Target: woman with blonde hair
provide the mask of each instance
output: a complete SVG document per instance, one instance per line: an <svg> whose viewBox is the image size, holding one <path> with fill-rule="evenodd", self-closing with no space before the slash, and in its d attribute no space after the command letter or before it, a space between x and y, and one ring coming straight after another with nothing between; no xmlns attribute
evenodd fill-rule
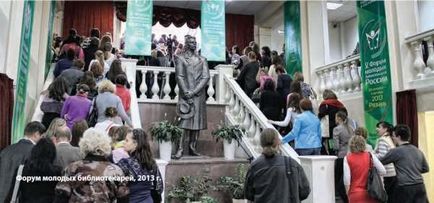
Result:
<svg viewBox="0 0 434 203"><path fill-rule="evenodd" d="M62 128L67 127L67 124L65 120L61 118L57 118L53 119L46 131L44 136L50 139L55 143L56 138L55 137L55 133L57 130L58 129Z"/></svg>
<svg viewBox="0 0 434 203"><path fill-rule="evenodd" d="M362 136L365 140L367 140L368 134L368 132L366 128L362 127L357 127L354 131L354 135L358 136ZM373 150L372 146L367 143L365 144L366 146L366 151L371 152L373 152Z"/></svg>
<svg viewBox="0 0 434 203"><path fill-rule="evenodd" d="M84 134L79 143L80 151L85 158L83 160L74 162L68 165L64 171L64 176L71 178L72 181L59 182L56 187L56 202L95 202L96 199L99 202L120 202L123 198L127 198L129 193L126 181L119 181L124 175L123 171L117 165L110 163L107 158L111 152L111 140L107 135L91 128L84 132ZM91 177L111 177L115 179L112 181L104 181L91 179L87 181L80 181L77 177L83 178L88 176ZM76 179L72 179L74 176Z"/></svg>
<svg viewBox="0 0 434 203"><path fill-rule="evenodd" d="M350 203L356 203L360 202L367 203L375 203L379 202L368 195L367 188L368 174L371 167L375 167L380 175L384 175L386 171L384 167L375 155L369 154L371 153L365 151L365 146L366 140L361 136L353 136L350 141L349 147L351 152L347 154L344 159L344 182Z"/></svg>
<svg viewBox="0 0 434 203"><path fill-rule="evenodd" d="M95 52L95 59L90 62L91 72L92 70L92 65L95 63L99 63L99 66L103 68L102 74L98 74L98 76L102 76L104 77L109 70L110 68L109 64L106 61L104 57L104 52L100 50L99 50ZM94 76L97 77L95 74L94 72Z"/></svg>
<svg viewBox="0 0 434 203"><path fill-rule="evenodd" d="M96 106L98 111L98 117L97 122L102 122L108 119L105 113L106 109L110 107L114 107L117 111L117 113L120 117L127 125L132 126L132 124L131 120L126 113L123 105L121 100L115 93L115 85L111 82L108 80L104 80L100 83L99 90L99 94L95 99Z"/></svg>

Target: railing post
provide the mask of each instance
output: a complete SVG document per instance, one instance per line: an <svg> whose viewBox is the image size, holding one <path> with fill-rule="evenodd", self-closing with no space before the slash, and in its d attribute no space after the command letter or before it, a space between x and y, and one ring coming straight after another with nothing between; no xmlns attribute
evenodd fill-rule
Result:
<svg viewBox="0 0 434 203"><path fill-rule="evenodd" d="M311 192L307 199L302 202L307 203L313 203L317 202L326 203L335 203L334 169L336 156L299 156L300 163L309 181Z"/></svg>
<svg viewBox="0 0 434 203"><path fill-rule="evenodd" d="M134 59L129 59L121 58L122 66L125 70L127 77L129 84L130 82L131 89L130 87L131 100L130 109L131 113L131 117L133 128L141 128L141 121L138 104L136 95L136 91L135 87L136 83L135 78L136 80L136 65L138 60Z"/></svg>
<svg viewBox="0 0 434 203"><path fill-rule="evenodd" d="M216 68L217 72L218 70L218 75L216 83L216 99L217 103L222 104L226 103L225 98L225 93L226 91L224 83L224 75L231 77L233 76L233 66L231 65L218 65Z"/></svg>

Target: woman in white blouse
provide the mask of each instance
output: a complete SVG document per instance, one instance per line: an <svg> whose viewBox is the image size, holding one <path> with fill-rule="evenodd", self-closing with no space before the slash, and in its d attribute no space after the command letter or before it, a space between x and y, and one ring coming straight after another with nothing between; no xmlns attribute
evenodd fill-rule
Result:
<svg viewBox="0 0 434 203"><path fill-rule="evenodd" d="M301 95L297 93L290 93L287 98L287 110L285 118L283 121L278 121L268 120L268 122L274 125L281 127L287 127L290 123L294 123L294 121L295 117L301 113L300 107L299 104L301 99ZM288 133L290 131L289 129Z"/></svg>

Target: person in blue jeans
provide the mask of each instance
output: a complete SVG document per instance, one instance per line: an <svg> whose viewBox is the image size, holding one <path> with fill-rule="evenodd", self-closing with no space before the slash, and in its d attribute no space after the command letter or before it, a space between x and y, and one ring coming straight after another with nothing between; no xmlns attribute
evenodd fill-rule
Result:
<svg viewBox="0 0 434 203"><path fill-rule="evenodd" d="M308 99L302 99L300 102L300 106L302 113L296 117L292 130L287 135L282 138L282 144L295 140L295 150L300 156L307 155L320 155L321 149L321 128L320 121L317 116L313 113L312 102Z"/></svg>

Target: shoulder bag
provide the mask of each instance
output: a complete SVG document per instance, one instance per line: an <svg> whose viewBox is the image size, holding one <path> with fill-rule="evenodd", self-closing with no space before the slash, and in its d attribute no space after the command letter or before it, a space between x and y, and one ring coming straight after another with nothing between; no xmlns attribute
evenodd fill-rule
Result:
<svg viewBox="0 0 434 203"><path fill-rule="evenodd" d="M368 152L370 156L370 168L368 174L367 189L369 196L379 201L380 202L386 202L387 200L387 194L384 188L382 179L373 163L373 161L372 154Z"/></svg>

